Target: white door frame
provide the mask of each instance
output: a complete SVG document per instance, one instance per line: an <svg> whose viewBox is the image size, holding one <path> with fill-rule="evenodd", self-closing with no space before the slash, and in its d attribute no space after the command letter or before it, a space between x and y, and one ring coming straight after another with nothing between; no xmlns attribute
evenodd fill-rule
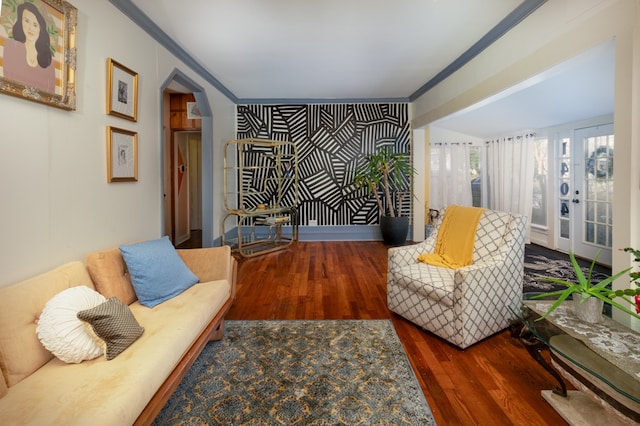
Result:
<svg viewBox="0 0 640 426"><path fill-rule="evenodd" d="M610 199L613 191L599 191L596 195L594 187L602 183L586 170L585 140L594 136L613 135L613 124L606 123L579 127L559 133L557 139L555 169L559 171L558 177L555 181L555 190L557 205L553 219L557 224L557 248L566 252L574 252L577 256L593 260L598 253L598 262L607 265L612 264L611 237L611 220L613 204ZM592 230L586 236L585 231L589 226Z"/></svg>

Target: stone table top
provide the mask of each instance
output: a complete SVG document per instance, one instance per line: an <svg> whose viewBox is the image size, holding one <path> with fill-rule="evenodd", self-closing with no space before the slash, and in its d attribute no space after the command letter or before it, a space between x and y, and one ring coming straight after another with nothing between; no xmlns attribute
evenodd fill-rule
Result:
<svg viewBox="0 0 640 426"><path fill-rule="evenodd" d="M593 351L628 374L640 383L640 333L633 330L605 316L602 322L594 324L585 322L577 318L573 313L571 302L564 302L545 318L569 336L581 341ZM541 315L547 312L553 301L525 301L524 303L537 313Z"/></svg>

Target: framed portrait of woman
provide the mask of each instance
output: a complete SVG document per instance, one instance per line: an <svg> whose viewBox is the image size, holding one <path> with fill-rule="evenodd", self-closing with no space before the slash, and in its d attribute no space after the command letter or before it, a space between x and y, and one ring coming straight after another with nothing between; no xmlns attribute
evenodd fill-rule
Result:
<svg viewBox="0 0 640 426"><path fill-rule="evenodd" d="M76 110L76 91L75 86L77 9L66 1L60 0L2 0L0 11L0 82L0 93L11 95L65 109Z"/></svg>

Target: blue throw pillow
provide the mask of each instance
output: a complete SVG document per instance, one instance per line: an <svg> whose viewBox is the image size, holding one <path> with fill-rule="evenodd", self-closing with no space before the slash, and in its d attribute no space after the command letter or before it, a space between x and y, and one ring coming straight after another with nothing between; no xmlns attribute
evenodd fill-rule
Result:
<svg viewBox="0 0 640 426"><path fill-rule="evenodd" d="M128 269L134 290L141 305L153 307L178 295L199 281L198 277L187 267L176 251L167 236L158 239L129 245L121 245L120 249Z"/></svg>

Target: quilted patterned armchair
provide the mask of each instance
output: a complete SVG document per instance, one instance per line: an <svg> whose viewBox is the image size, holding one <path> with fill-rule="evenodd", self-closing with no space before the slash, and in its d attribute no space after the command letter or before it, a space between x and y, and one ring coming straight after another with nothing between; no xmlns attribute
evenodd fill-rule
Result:
<svg viewBox="0 0 640 426"><path fill-rule="evenodd" d="M414 245L389 248L388 255L387 301L391 310L412 322L463 349L495 333L507 328L513 316L508 307L521 300L524 268L525 217L487 209L483 212L477 227L473 252L473 264L455 270L426 264L416 260L421 253L434 253L438 233L446 210L441 214L430 236L423 242Z"/></svg>

